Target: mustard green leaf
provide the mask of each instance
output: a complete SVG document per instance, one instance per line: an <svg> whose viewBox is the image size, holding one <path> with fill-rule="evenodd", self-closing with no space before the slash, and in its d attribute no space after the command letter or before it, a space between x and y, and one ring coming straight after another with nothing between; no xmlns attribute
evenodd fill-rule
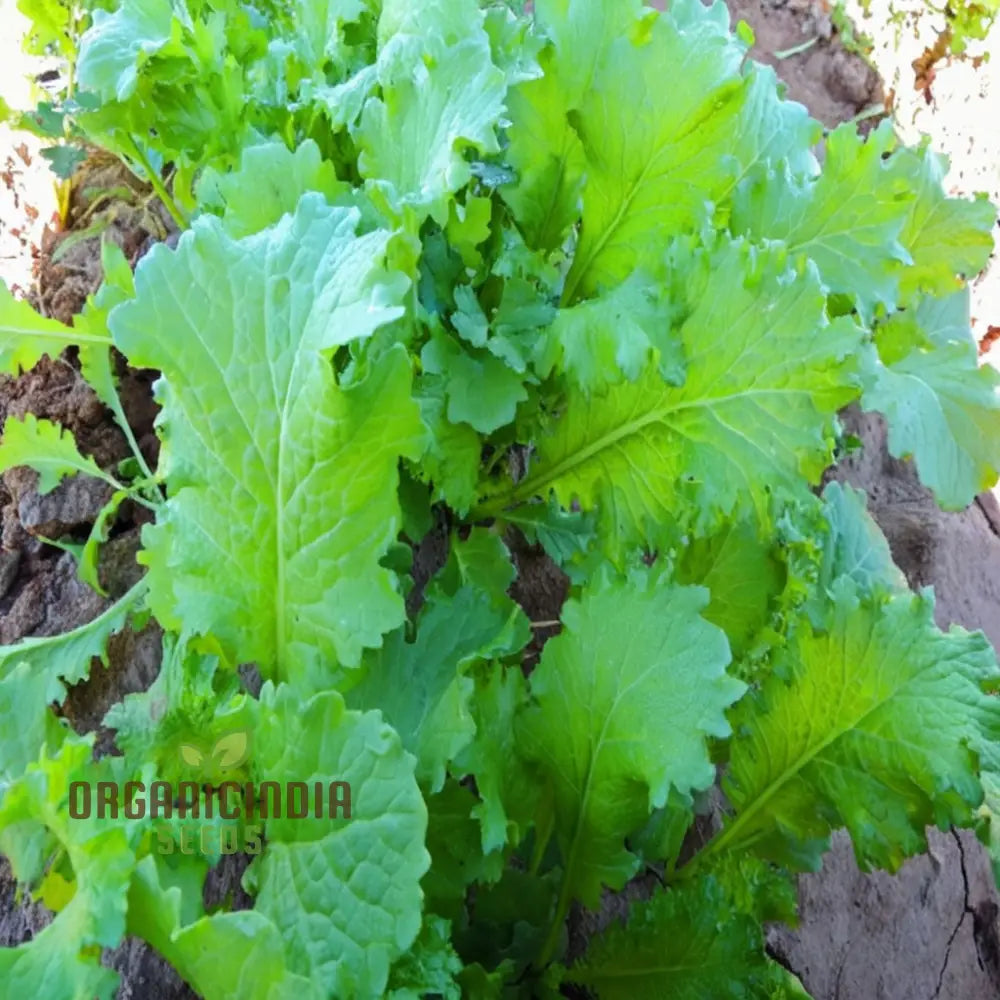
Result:
<svg viewBox="0 0 1000 1000"><path fill-rule="evenodd" d="M973 812L983 800L975 749L983 742L1000 739L1000 703L985 691L1000 678L995 655L984 635L955 628L944 634L933 623L933 599L928 595L900 594L882 602L859 602L853 582L844 578L835 590L824 630L799 629L784 669L775 671L757 696L741 704L724 787L734 812L711 852L750 850L792 864L808 844L824 840L832 829L845 826L851 834L858 863L864 870L876 865L894 872L906 858L926 849L926 826L970 825Z"/></svg>
<svg viewBox="0 0 1000 1000"><path fill-rule="evenodd" d="M565 509L577 498L585 509L600 508L606 541L652 538L664 524L688 511L701 527L711 527L717 517L753 514L767 524L772 493L800 490L804 480L816 483L832 457L829 427L836 410L857 396L863 332L848 319L826 320L823 289L812 263L798 272L785 268L780 253L737 243L727 245L711 261L710 274L705 259L686 276L696 293L694 308L678 333L686 355L687 379L679 388L666 383L657 367L650 366L635 383L619 383L598 399L571 390L562 416L537 443L538 456L525 478L507 494L490 502L490 510L553 490Z"/></svg>
<svg viewBox="0 0 1000 1000"><path fill-rule="evenodd" d="M966 288L943 299L923 298L911 309L895 314L875 337L883 361L870 366L861 405L882 412L888 421L888 448L896 458L913 457L922 482L933 491L937 500L945 509L964 509L980 493L994 486L1000 473L1000 375L991 366L978 364L978 350L969 324L969 294Z"/></svg>
<svg viewBox="0 0 1000 1000"><path fill-rule="evenodd" d="M765 955L763 930L759 922L733 899L716 876L710 874L696 881L656 892L651 899L632 904L626 924L615 923L591 939L582 960L563 972L564 980L588 987L604 1000L704 1000L741 1000L750 996L809 999L804 990ZM776 993L768 988L777 985Z"/></svg>
<svg viewBox="0 0 1000 1000"><path fill-rule="evenodd" d="M530 639L530 628L522 610L502 592L515 574L507 551L498 537L477 531L467 543L455 546L455 570L465 581L450 592L446 573L432 582L416 622L416 637L409 642L404 628L388 636L382 648L366 655L361 681L346 694L348 706L362 710L379 708L400 736L405 748L417 758L416 776L433 794L443 786L447 769L477 734L471 703L475 688L471 670L478 663L520 651Z"/></svg>
<svg viewBox="0 0 1000 1000"><path fill-rule="evenodd" d="M683 793L711 785L715 771L708 755L707 739L730 734L724 711L744 693L745 684L725 675L730 656L724 633L700 617L709 597L703 589L672 586L650 573L636 573L626 580L596 579L578 600L568 601L562 611L563 631L545 644L541 661L530 678L534 704L520 719L517 735L521 753L536 763L551 786L555 802L556 832L564 863L564 894L596 908L603 885L620 889L635 870L639 860L625 848L625 837L644 823L652 809L664 806L671 787Z"/></svg>
<svg viewBox="0 0 1000 1000"><path fill-rule="evenodd" d="M504 109L506 75L492 63L489 38L480 26L450 46L433 30L421 36L402 33L393 36L379 54L378 69L381 96L368 99L353 135L359 147L358 167L361 175L385 193L389 205L399 212L406 206L445 225L448 215L448 197L468 183L472 173L462 151L473 148L481 153L499 152L495 130Z"/></svg>
<svg viewBox="0 0 1000 1000"><path fill-rule="evenodd" d="M401 345L389 350L363 379L344 389L338 386L328 358L335 347L365 338L398 315L404 281L383 269L389 234L383 230L356 237L357 211L327 206L319 193L302 198L295 214L242 241L232 240L216 218L201 217L173 253L156 247L136 273L137 299L117 307L110 319L116 342L133 364L159 368L161 467L170 491L162 514L144 537L152 609L164 624L215 635L233 659L256 660L266 676L330 678L337 664L356 666L363 646L374 646L403 619L403 603L392 574L378 565L398 531L397 467L400 457L418 458L423 438L417 407L410 395L411 366Z"/></svg>
<svg viewBox="0 0 1000 1000"><path fill-rule="evenodd" d="M918 293L943 297L960 289L962 278L972 278L985 267L994 246L993 231L997 215L996 209L983 195L973 200L947 197L943 183L949 167L948 159L925 146L920 151L906 150L898 154L910 167L910 182L914 190L914 197L900 239L913 258L912 266L905 268L901 276L901 298L909 303Z"/></svg>
<svg viewBox="0 0 1000 1000"><path fill-rule="evenodd" d="M377 712L349 712L337 692L324 692L303 703L287 684L276 690L267 684L262 692L254 746L254 764L260 779L285 783L308 778L309 814L301 819L286 816L265 821L265 852L252 864L247 881L256 894L255 908L279 929L289 970L314 982L324 996L380 996L386 987L391 963L407 951L417 937L421 924L422 895L419 883L431 860L424 846L428 812L414 776L414 758L404 750L398 735ZM316 817L312 804L312 783L347 782L350 788L350 815Z"/></svg>
<svg viewBox="0 0 1000 1000"><path fill-rule="evenodd" d="M786 165L754 171L752 180L741 186L733 208L733 229L757 239L783 240L793 255L805 255L815 262L826 289L852 297L863 317L870 319L879 305L894 306L898 302L902 266L914 262L902 238L916 195L907 162L891 153L896 145L890 122L886 122L864 139L850 123L842 125L828 135L823 171L814 177L795 177Z"/></svg>
<svg viewBox="0 0 1000 1000"><path fill-rule="evenodd" d="M586 152L586 177L580 238L562 298L567 304L618 284L637 268L652 270L660 259L665 239L706 222L712 215L712 203L731 187L739 167L731 143L746 96L748 80L740 75L743 48L729 33L727 12L721 3L705 10L700 3L682 0L640 32L612 40L590 95L570 117ZM669 77L675 85L665 88L662 81Z"/></svg>
<svg viewBox="0 0 1000 1000"><path fill-rule="evenodd" d="M442 330L434 333L421 352L421 364L429 374L442 376L444 392L447 398L447 418L453 424L466 423L481 434L488 434L513 422L518 404L528 398L523 377L489 351L467 347Z"/></svg>
<svg viewBox="0 0 1000 1000"><path fill-rule="evenodd" d="M208 173L201 179L199 193L202 203L212 202L220 207L227 230L231 236L238 238L255 233L277 222L284 214L294 212L301 196L310 191L322 192L331 203L347 191L349 186L339 181L333 163L323 159L316 143L310 138L291 151L283 142L273 141L247 147L242 152L239 169L227 174Z"/></svg>
<svg viewBox="0 0 1000 1000"><path fill-rule="evenodd" d="M43 495L53 491L66 476L81 474L99 478L117 489L120 485L99 467L92 458L81 455L71 432L47 420L40 420L28 412L22 419L10 418L5 423L0 441L0 472L19 466L27 466L38 472L38 491Z"/></svg>
<svg viewBox="0 0 1000 1000"><path fill-rule="evenodd" d="M112 344L107 332L79 331L56 320L43 317L26 301L15 299L4 283L0 281L0 373L17 375L20 370L28 371L46 354L55 359L70 345L92 344L107 348Z"/></svg>
<svg viewBox="0 0 1000 1000"><path fill-rule="evenodd" d="M285 963L284 946L276 926L255 910L204 914L199 895L193 906L184 898L180 884L170 884L159 867L164 862L155 855L147 855L137 864L128 894L128 930L151 944L205 1000L320 1000L321 994L309 979L289 972Z"/></svg>
<svg viewBox="0 0 1000 1000"><path fill-rule="evenodd" d="M0 948L0 981L11 996L47 996L81 1000L112 1000L118 983L118 974L100 964L101 949L115 947L124 935L127 889L135 863L135 846L121 820L98 819L93 805L87 818L72 818L69 811L71 782L83 782L93 803L96 799L95 781L112 779L109 769L91 762L93 738L66 735L56 754L43 757L3 790L0 800L0 848L9 856L15 876L22 882L36 881L56 844L65 853L73 874L72 896L52 922L28 942L14 948ZM47 831L52 838L40 853L33 847L24 853L17 845L28 843L29 831Z"/></svg>

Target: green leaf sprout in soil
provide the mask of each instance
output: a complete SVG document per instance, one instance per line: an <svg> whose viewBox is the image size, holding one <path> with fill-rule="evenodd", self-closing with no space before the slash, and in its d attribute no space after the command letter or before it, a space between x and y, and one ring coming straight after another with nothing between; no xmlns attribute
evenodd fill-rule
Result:
<svg viewBox="0 0 1000 1000"><path fill-rule="evenodd" d="M795 875L818 867L834 830L847 828L859 866L891 871L926 848L927 827L975 827L988 842L1000 778L1000 669L985 636L934 625L932 593L909 591L859 493L823 476L848 445L837 416L849 403L885 415L892 455L910 459L943 508L960 510L997 481L1000 462L998 375L976 363L967 284L991 254L994 207L945 195L943 159L928 148L899 147L887 122L862 139L849 124L825 134L802 106L784 99L773 70L752 62L722 3L674 0L665 14L628 0L536 0L533 9L467 0L256 0L112 0L76 5L30 0L34 45L63 56L71 77L53 112L79 143L118 157L152 186L182 234L144 254L133 273L106 231L103 285L68 327L0 290L0 370L13 376L67 349L130 443L133 459L105 469L51 419L10 416L0 444L0 470L31 466L44 494L70 476L100 479L109 499L88 540L57 539L79 555L81 577L99 589L99 555L121 510L141 512L140 579L86 626L0 648L0 847L19 883L54 914L33 940L0 950L0 996L46 1000L110 1000L119 976L100 956L131 934L147 942L206 1000L598 996L614 998L804 997L802 985L764 952L764 922L795 919ZM247 782L349 782L350 817L269 815L242 884L250 907L205 907L202 883L221 852L163 853L156 845L185 835L183 817L70 816L73 783L150 786L185 776L182 747L211 748L232 732L249 736L235 773ZM102 722L113 753L69 725L60 706L106 662L112 636L154 619L163 630L162 666L151 687L114 703ZM114 351L136 368L156 370L158 462L140 448L120 400ZM556 606L531 604L524 552L555 580ZM622 914L581 942L568 933L574 914L608 907Z"/></svg>

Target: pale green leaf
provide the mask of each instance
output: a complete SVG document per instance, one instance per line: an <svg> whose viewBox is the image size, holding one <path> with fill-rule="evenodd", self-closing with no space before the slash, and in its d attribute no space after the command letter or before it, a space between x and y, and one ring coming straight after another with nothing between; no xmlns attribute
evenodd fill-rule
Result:
<svg viewBox="0 0 1000 1000"><path fill-rule="evenodd" d="M291 152L283 142L277 141L246 147L242 153L239 169L224 175L208 175L202 179L199 193L203 201L208 197L221 208L225 226L231 236L238 238L255 233L275 223L284 215L294 211L301 196L308 191L320 191L330 203L347 190L347 185L337 179L334 164L323 159L315 141L308 139Z"/></svg>
<svg viewBox="0 0 1000 1000"><path fill-rule="evenodd" d="M175 24L179 25L173 5L153 0L125 0L112 12L98 8L94 11L92 23L81 39L76 78L83 89L95 91L105 102L127 100L136 90L140 70L145 60L164 49L172 39ZM186 8L181 4L182 17L188 18Z"/></svg>
<svg viewBox="0 0 1000 1000"><path fill-rule="evenodd" d="M824 170L814 178L795 178L786 166L755 171L753 180L742 186L733 208L733 230L760 239L783 240L793 255L804 254L814 261L828 290L852 297L864 317L871 317L879 304L895 305L898 298L901 266L913 261L901 238L915 197L906 162L897 156L885 157L896 145L890 122L886 122L864 140L850 123L840 126L827 137Z"/></svg>
<svg viewBox="0 0 1000 1000"><path fill-rule="evenodd" d="M922 299L914 309L895 314L875 338L883 361L870 367L862 403L865 408L882 412L888 423L888 447L893 456L914 458L921 481L933 491L938 502L947 509L963 509L981 492L990 489L997 481L1000 464L1000 375L991 367L978 365L977 349L969 324L969 294L966 288L944 299ZM883 338L890 348L884 354Z"/></svg>
<svg viewBox="0 0 1000 1000"><path fill-rule="evenodd" d="M697 0L680 0L643 30L612 41L591 90L571 119L582 141L587 161L580 240L562 297L565 304L618 284L637 268L653 270L661 257L665 239L709 220L713 201L728 192L739 172L732 142L749 84L740 74L743 49L728 32L728 15L722 3L705 10Z"/></svg>
<svg viewBox="0 0 1000 1000"><path fill-rule="evenodd" d="M73 329L57 321L43 317L36 312L28 302L15 299L4 283L0 281L0 373L17 375L20 370L28 371L46 354L55 359L69 346L76 344L95 344L107 348L111 342L106 332L84 332Z"/></svg>
<svg viewBox="0 0 1000 1000"><path fill-rule="evenodd" d="M102 470L92 458L81 455L71 432L47 420L40 420L28 412L22 419L8 418L4 426L0 446L0 472L19 466L28 466L38 473L38 492L43 495L53 491L66 476L80 474L92 476L117 487L116 481Z"/></svg>
<svg viewBox="0 0 1000 1000"><path fill-rule="evenodd" d="M350 784L351 817L323 818L283 818L266 820L266 848L247 874L256 894L255 909L279 928L289 969L311 980L325 996L378 996L385 989L391 963L409 949L420 930L422 899L420 881L430 862L424 843L428 813L413 773L414 759L404 751L397 733L377 713L347 711L339 694L325 691L303 704L286 684L276 692L268 684L260 696L259 720L254 730L254 762L260 778L283 783L307 778L323 782L342 781Z"/></svg>
<svg viewBox="0 0 1000 1000"><path fill-rule="evenodd" d="M878 525L866 509L866 496L864 492L832 480L823 490L823 512L830 532L824 540L817 590L820 594L819 605L825 607L829 590L840 577L847 577L853 581L859 593L873 594L879 591L905 590L908 586L902 573L894 564L888 542Z"/></svg>
<svg viewBox="0 0 1000 1000"><path fill-rule="evenodd" d="M944 182L948 169L948 159L925 147L919 151L906 151L899 154L911 167L911 182L915 194L900 239L913 258L913 265L905 269L901 276L901 297L909 302L918 292L934 296L945 296L959 289L962 278L972 278L986 266L994 245L992 233L997 214L996 209L984 196L974 199L950 198L945 195Z"/></svg>
<svg viewBox="0 0 1000 1000"><path fill-rule="evenodd" d="M803 480L816 482L831 459L832 443L828 430L833 414L855 396L862 332L847 318L828 323L824 311L825 297L812 264L800 272L784 269L778 254L737 243L726 246L711 261L710 274L705 259L685 274L695 297L695 308L679 331L687 362L687 379L680 388L667 384L656 367L648 369L634 384L619 384L597 399L571 391L564 412L551 433L538 439L538 458L526 478L507 494L490 502L490 511L553 489L565 509L578 497L584 508L600 507L609 539L641 539L656 535L669 520L690 513L705 527L717 517L753 513L766 524L773 492L802 490Z"/></svg>
<svg viewBox="0 0 1000 1000"><path fill-rule="evenodd" d="M92 763L92 740L71 735L67 737L57 753L29 767L25 774L4 790L0 807L0 848L8 855L18 880L31 883L41 876L44 863L57 844L66 855L74 877L73 896L54 920L30 941L15 948L0 948L0 981L11 997L50 997L71 1000L112 1000L118 983L118 974L100 965L100 949L116 947L125 931L126 891L136 859L123 823L89 818L71 818L68 810L70 782L78 781L88 785L92 803L96 797L95 782L112 778L106 767ZM40 853L30 841L31 831L50 833L52 838Z"/></svg>
<svg viewBox="0 0 1000 1000"><path fill-rule="evenodd" d="M506 88L505 74L492 64L489 37L480 27L449 47L434 30L421 35L400 34L393 36L379 54L378 69L381 97L368 100L354 135L360 151L358 165L361 175L386 193L388 203L400 211L406 205L444 225L448 216L448 197L469 182L471 171L462 151L471 148L485 154L498 152L495 128L503 111Z"/></svg>
<svg viewBox="0 0 1000 1000"><path fill-rule="evenodd" d="M713 851L754 849L765 856L793 863L813 844L823 841L833 828L845 826L851 834L858 863L864 869L876 866L894 871L909 857L926 849L926 826L970 825L973 812L983 799L975 751L980 742L1000 739L1000 701L983 691L1000 677L994 653L984 635L955 628L945 634L933 624L933 599L928 595L901 594L882 604L859 603L850 580L840 581L823 632L801 627L787 653L787 663L766 681L759 696L743 703L724 787L735 812L711 847Z"/></svg>
<svg viewBox="0 0 1000 1000"><path fill-rule="evenodd" d="M392 574L378 564L398 532L397 466L400 456L418 458L423 440L418 411L410 395L411 367L402 346L387 350L365 377L345 389L338 386L328 360L336 346L365 338L402 312L396 304L406 284L381 267L390 235L382 230L356 237L357 211L327 207L320 194L305 194L294 216L240 242L228 237L218 219L202 217L174 252L156 247L136 273L138 299L117 308L110 319L117 343L133 364L160 369L162 468L170 493L162 514L143 536L153 610L163 624L214 635L233 658L256 661L267 676L331 678L337 663L355 667L364 646L374 646L403 620L403 603Z"/></svg>
<svg viewBox="0 0 1000 1000"><path fill-rule="evenodd" d="M704 589L674 587L648 573L636 573L625 581L596 580L580 598L563 605L563 633L547 642L539 665L530 678L535 705L522 716L517 730L521 753L536 762L550 784L555 798L556 835L563 855L566 891L592 908L599 903L602 885L620 889L636 869L639 860L625 848L625 837L644 823L651 810L665 805L671 787L683 793L709 786L716 775L707 750L707 738L729 735L725 709L740 697L746 686L725 674L730 654L724 634L699 616L708 600Z"/></svg>

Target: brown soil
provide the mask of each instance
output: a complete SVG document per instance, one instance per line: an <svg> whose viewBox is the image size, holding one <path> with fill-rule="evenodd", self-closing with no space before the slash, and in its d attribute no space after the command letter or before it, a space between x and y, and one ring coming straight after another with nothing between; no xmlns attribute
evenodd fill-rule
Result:
<svg viewBox="0 0 1000 1000"><path fill-rule="evenodd" d="M838 837L822 871L801 881L799 929L773 928L768 937L771 954L798 974L816 1000L984 1000L1000 996L1000 945L997 896L985 851L968 834L932 836L930 855L910 861L897 876L858 873L847 842ZM981 628L1000 646L1000 511L989 496L958 515L941 513L908 464L889 458L880 420L848 412L848 426L864 440L866 449L835 473L868 491L871 509L887 535L895 558L913 586L935 585L939 623ZM44 544L39 537L84 536L106 497L101 486L68 481L47 497L38 496L33 474L14 469L0 479L0 643L7 644L25 636L55 634L89 621L108 603L77 580L72 557ZM173 233L169 219L147 191L117 165L97 157L78 176L68 219L70 232L84 233L99 220L99 230L83 240L65 233L48 236L40 254L34 303L45 313L69 321L100 282L99 240L106 231L134 264L152 243ZM828 8L811 0L728 0L734 19L746 19L756 34L754 56L775 66L790 93L829 128L884 100L878 77L862 59L846 51L831 28ZM128 454L124 438L81 377L72 353L16 378L0 377L0 420L29 411L70 427L84 451L108 467ZM146 688L159 670L159 635L154 625L138 635L127 633L114 639L107 669L95 664L89 680L72 690L62 710L79 731L99 730L104 711L127 692ZM196 995L143 943L130 939L105 957L122 975L120 1000L188 1000ZM534 548L512 539L520 576L515 594L536 620L556 619L565 594L566 579ZM113 596L124 591L139 571L134 559L143 512L124 506L103 557L102 578ZM0 859L0 946L26 941L49 920L42 906L16 903L9 868ZM156 461L150 372L131 372L120 366L124 404L147 459ZM624 897L610 897L599 915L572 914L570 948L578 955L586 936L621 913ZM446 549L446 529L441 525L416 554L419 584L442 562ZM239 889L239 870L232 866L214 874L206 891L215 900ZM817 36L819 40L806 51L781 59L774 56ZM626 896L641 897L652 886L637 882ZM99 733L98 753L112 750L107 733Z"/></svg>

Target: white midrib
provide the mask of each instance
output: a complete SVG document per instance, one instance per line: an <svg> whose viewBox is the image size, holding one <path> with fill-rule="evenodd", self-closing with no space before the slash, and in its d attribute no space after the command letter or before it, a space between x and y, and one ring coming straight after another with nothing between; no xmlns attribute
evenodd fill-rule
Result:
<svg viewBox="0 0 1000 1000"><path fill-rule="evenodd" d="M286 676L285 652L287 639L286 599L285 522L285 449L290 407L294 396L299 366L303 353L301 349L296 351L286 387L278 433L277 472L275 480L275 551L276 571L275 668L278 677Z"/></svg>

